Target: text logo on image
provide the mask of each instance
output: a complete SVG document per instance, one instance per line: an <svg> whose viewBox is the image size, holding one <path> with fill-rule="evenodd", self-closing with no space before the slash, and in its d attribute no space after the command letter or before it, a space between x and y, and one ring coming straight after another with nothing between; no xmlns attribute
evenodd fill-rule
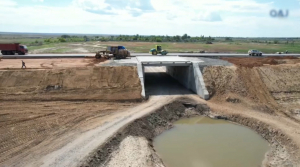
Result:
<svg viewBox="0 0 300 167"><path fill-rule="evenodd" d="M289 13L289 12L287 9L285 12L282 10L278 10L278 11L274 9L270 11L270 16L276 18L284 18L288 17Z"/></svg>

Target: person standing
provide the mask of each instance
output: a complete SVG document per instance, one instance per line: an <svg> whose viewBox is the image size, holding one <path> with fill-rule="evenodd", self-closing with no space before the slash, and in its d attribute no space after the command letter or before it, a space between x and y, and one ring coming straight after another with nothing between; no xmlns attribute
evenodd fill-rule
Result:
<svg viewBox="0 0 300 167"><path fill-rule="evenodd" d="M22 60L22 67L21 68L23 68L23 67L26 68L25 62Z"/></svg>

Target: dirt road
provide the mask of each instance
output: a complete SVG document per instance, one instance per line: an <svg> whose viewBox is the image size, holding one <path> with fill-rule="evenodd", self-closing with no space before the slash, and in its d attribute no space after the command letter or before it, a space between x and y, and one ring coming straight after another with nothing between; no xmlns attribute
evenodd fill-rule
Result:
<svg viewBox="0 0 300 167"><path fill-rule="evenodd" d="M103 63L107 60L105 59L85 58L66 58L60 59L62 58L54 59L24 59L27 69L44 69L63 68L68 68L81 67L92 66L96 65L100 63ZM2 59L0 62L0 69L20 69L22 65L21 63L21 59Z"/></svg>

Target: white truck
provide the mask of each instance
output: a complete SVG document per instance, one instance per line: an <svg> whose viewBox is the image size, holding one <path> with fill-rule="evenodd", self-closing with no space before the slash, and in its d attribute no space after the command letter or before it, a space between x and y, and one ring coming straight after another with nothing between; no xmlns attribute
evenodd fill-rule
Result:
<svg viewBox="0 0 300 167"><path fill-rule="evenodd" d="M257 50L249 50L248 52L249 56L262 56L262 52L261 52Z"/></svg>

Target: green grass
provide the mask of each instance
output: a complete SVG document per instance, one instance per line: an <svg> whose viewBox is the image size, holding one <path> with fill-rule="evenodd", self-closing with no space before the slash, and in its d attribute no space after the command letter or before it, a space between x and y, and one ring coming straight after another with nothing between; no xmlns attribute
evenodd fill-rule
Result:
<svg viewBox="0 0 300 167"><path fill-rule="evenodd" d="M16 42L27 45L30 53L34 52L37 53L67 53L72 51L77 48L82 48L92 53L101 50L105 47L111 45L123 45L128 49L133 52L137 52L148 53L150 49L155 47L156 44L161 45L163 49L172 52L187 52L191 51L196 52L203 50L210 52L215 52L238 53L246 53L250 49L256 49L261 51L264 53L270 53L283 52L287 50L291 53L300 53L300 41L295 41L294 45L290 44L286 44L282 40L280 44L252 43L247 40L234 40L229 42L221 41L216 41L212 44L198 43L189 43L167 42L158 43L156 42L99 42L95 41L87 42L77 42L55 43L45 43L44 38L34 39L36 38L13 37L9 37L0 37L0 43L11 43ZM37 40L39 42L43 42L43 44L39 46L29 46ZM97 47L94 45L98 45Z"/></svg>

